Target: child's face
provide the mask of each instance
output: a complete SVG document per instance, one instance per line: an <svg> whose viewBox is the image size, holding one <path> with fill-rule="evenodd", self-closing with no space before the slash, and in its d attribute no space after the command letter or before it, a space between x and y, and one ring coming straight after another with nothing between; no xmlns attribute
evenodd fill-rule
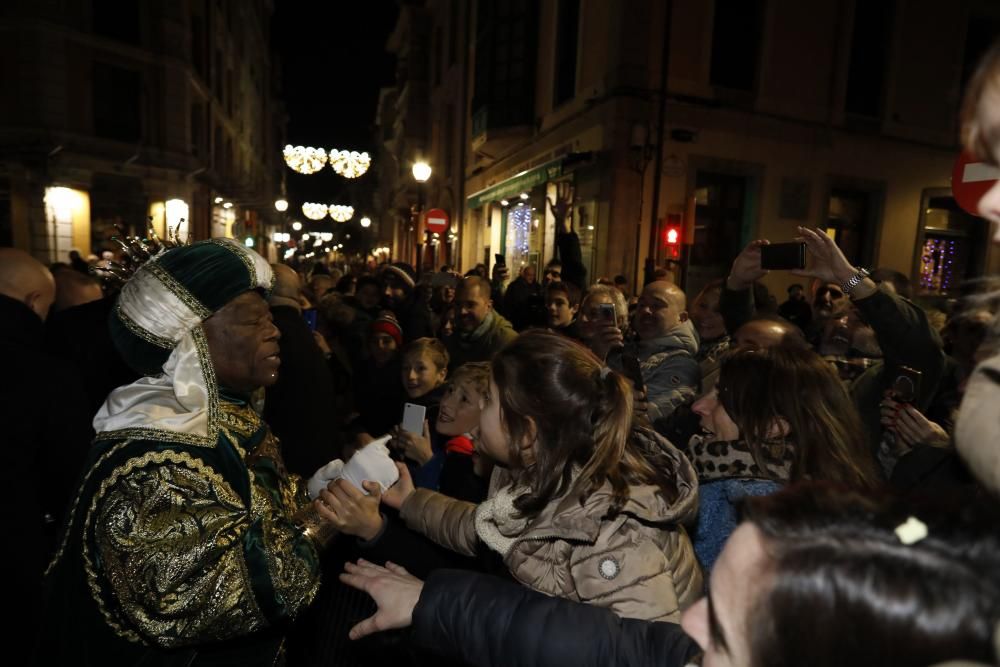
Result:
<svg viewBox="0 0 1000 667"><path fill-rule="evenodd" d="M404 357L402 365L402 379L407 395L411 398L418 398L426 394L438 386L444 381L446 374L446 369L437 367L426 353L420 354L409 354Z"/></svg>
<svg viewBox="0 0 1000 667"><path fill-rule="evenodd" d="M508 444L508 433L500 417L500 405L498 388L491 375L489 386L489 393L480 417L480 433L475 442L476 451L498 463L507 466L510 462L510 456Z"/></svg>
<svg viewBox="0 0 1000 667"><path fill-rule="evenodd" d="M448 436L457 436L471 431L479 425L481 410L481 396L470 382L460 381L449 386L441 402L435 428L438 433Z"/></svg>
<svg viewBox="0 0 1000 667"><path fill-rule="evenodd" d="M546 306L548 313L550 326L557 327L563 327L571 324L578 308L571 306L565 293L556 291L549 294L547 299Z"/></svg>
<svg viewBox="0 0 1000 667"><path fill-rule="evenodd" d="M393 358L397 350L397 345L395 339L387 333L377 332L372 336L371 351L372 357L378 367L382 367Z"/></svg>

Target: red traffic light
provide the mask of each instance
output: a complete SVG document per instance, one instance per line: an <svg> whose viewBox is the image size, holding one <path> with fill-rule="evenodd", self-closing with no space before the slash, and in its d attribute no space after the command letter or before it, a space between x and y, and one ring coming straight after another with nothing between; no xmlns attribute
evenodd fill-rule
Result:
<svg viewBox="0 0 1000 667"><path fill-rule="evenodd" d="M674 224L666 226L662 232L662 241L667 253L668 257L672 259L678 259L680 254L680 248L683 241L683 226Z"/></svg>

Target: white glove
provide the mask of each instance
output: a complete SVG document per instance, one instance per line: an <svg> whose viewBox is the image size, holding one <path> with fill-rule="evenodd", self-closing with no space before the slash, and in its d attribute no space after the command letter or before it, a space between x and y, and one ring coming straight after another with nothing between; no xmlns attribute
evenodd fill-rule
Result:
<svg viewBox="0 0 1000 667"><path fill-rule="evenodd" d="M307 489L311 499L315 500L330 481L340 478L344 467L343 461L339 459L334 459L318 470L307 482Z"/></svg>
<svg viewBox="0 0 1000 667"><path fill-rule="evenodd" d="M314 474L306 485L311 498L315 499L331 480L343 478L367 495L369 493L361 486L364 480L377 481L381 486L383 491L392 486L398 479L399 473L386 445L391 437L387 435L371 442L356 452L345 465L340 459L333 460Z"/></svg>

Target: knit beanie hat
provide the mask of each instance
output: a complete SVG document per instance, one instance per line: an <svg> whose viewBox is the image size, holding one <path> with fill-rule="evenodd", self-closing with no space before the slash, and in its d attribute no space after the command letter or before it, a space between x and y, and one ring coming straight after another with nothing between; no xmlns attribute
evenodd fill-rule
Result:
<svg viewBox="0 0 1000 667"><path fill-rule="evenodd" d="M382 310L372 324L372 333L384 333L392 337L398 346L402 345L403 336L401 327L398 321L391 311Z"/></svg>
<svg viewBox="0 0 1000 667"><path fill-rule="evenodd" d="M412 266L403 262L395 262L384 266L383 271L383 277L387 277L391 276L402 282L411 290L416 286L416 272Z"/></svg>

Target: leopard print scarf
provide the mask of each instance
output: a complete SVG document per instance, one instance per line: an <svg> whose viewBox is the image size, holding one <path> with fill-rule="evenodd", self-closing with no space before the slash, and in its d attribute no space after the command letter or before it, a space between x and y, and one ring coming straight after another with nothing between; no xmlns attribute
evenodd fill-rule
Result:
<svg viewBox="0 0 1000 667"><path fill-rule="evenodd" d="M790 481L794 457L794 444L787 442L767 442L761 447L762 461L755 460L751 449L745 441L708 441L703 435L695 435L690 440L687 451L696 470L700 481L706 481L731 478L754 478L785 482Z"/></svg>

